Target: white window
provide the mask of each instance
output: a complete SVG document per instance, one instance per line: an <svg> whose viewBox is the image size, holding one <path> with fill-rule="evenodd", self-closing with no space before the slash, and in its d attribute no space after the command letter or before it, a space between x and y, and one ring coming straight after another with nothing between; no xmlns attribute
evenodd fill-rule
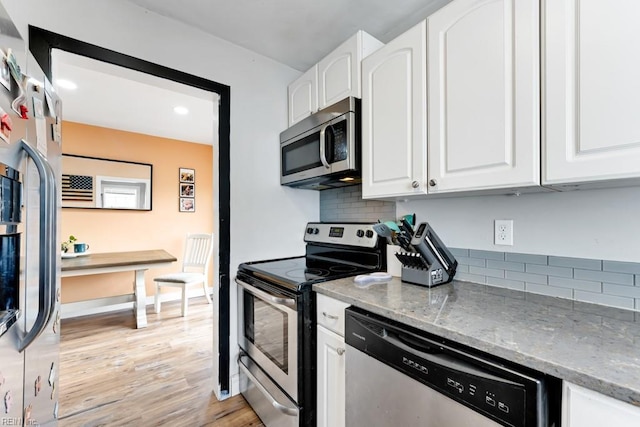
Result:
<svg viewBox="0 0 640 427"><path fill-rule="evenodd" d="M137 179L127 179L112 177L96 176L97 186L97 191L99 195L97 202L97 207L116 209L150 209L150 184L149 180Z"/></svg>

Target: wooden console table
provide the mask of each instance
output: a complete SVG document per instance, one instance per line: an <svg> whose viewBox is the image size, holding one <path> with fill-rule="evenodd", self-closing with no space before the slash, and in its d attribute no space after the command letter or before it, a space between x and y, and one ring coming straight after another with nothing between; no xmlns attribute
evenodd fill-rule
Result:
<svg viewBox="0 0 640 427"><path fill-rule="evenodd" d="M135 277L133 289L134 301L134 312L137 328L147 327L146 306L146 291L144 275L146 269L167 266L177 261L175 257L164 250L144 250L140 251L98 253L72 258L62 258L61 263L61 277L67 277L111 273L127 271L135 271Z"/></svg>

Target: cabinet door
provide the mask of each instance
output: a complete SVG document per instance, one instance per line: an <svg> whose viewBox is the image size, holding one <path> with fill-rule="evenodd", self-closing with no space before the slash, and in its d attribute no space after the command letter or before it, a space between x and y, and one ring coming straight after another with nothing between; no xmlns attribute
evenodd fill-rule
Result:
<svg viewBox="0 0 640 427"><path fill-rule="evenodd" d="M384 44L370 35L360 30L319 62L318 67L318 108L322 109L349 96L361 98L361 60Z"/></svg>
<svg viewBox="0 0 640 427"><path fill-rule="evenodd" d="M361 38L356 34L323 59L318 64L318 94L319 98L318 102L319 110L349 96L360 97L360 54Z"/></svg>
<svg viewBox="0 0 640 427"><path fill-rule="evenodd" d="M317 427L340 427L345 426L345 343L342 337L321 326L317 326Z"/></svg>
<svg viewBox="0 0 640 427"><path fill-rule="evenodd" d="M540 183L540 151L539 40L539 0L456 0L427 18L428 33L429 151L429 193L532 186Z"/></svg>
<svg viewBox="0 0 640 427"><path fill-rule="evenodd" d="M638 47L640 43L640 3L636 0L547 0L545 7L545 95L544 114L546 126L543 142L546 164L543 170L543 184L575 183L640 177L640 88Z"/></svg>
<svg viewBox="0 0 640 427"><path fill-rule="evenodd" d="M318 110L317 74L317 64L293 82L288 87L288 125L290 126L307 117Z"/></svg>
<svg viewBox="0 0 640 427"><path fill-rule="evenodd" d="M426 193L427 161L426 108L426 23L424 21L387 44L362 61L363 86L362 103L362 186L363 198L389 197Z"/></svg>
<svg viewBox="0 0 640 427"><path fill-rule="evenodd" d="M565 382L563 396L563 418L562 425L566 427L600 427L604 426L627 427L636 427L640 425L640 408L634 406L590 390Z"/></svg>

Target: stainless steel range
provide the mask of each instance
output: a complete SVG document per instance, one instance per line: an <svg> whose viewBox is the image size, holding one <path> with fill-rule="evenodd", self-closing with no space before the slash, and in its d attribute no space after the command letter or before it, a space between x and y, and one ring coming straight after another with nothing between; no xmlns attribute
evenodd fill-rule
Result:
<svg viewBox="0 0 640 427"><path fill-rule="evenodd" d="M241 392L262 420L266 426L315 426L315 391L316 377L315 362L316 340L315 317L315 301L312 284L386 269L386 240L379 238L370 223L308 223L305 232L306 256L244 263L239 266L236 282L239 286L239 339L240 353L239 360Z"/></svg>

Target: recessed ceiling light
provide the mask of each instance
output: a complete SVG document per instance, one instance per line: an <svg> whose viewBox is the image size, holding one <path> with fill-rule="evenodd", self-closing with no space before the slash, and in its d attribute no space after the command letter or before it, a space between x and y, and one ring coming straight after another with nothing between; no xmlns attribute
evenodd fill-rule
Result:
<svg viewBox="0 0 640 427"><path fill-rule="evenodd" d="M181 115L185 115L189 113L189 110L185 107L181 106L178 106L174 107L174 112L177 114Z"/></svg>
<svg viewBox="0 0 640 427"><path fill-rule="evenodd" d="M62 79L58 79L57 81L56 79L56 85L61 88L70 90L74 90L77 89L77 84L69 80Z"/></svg>

